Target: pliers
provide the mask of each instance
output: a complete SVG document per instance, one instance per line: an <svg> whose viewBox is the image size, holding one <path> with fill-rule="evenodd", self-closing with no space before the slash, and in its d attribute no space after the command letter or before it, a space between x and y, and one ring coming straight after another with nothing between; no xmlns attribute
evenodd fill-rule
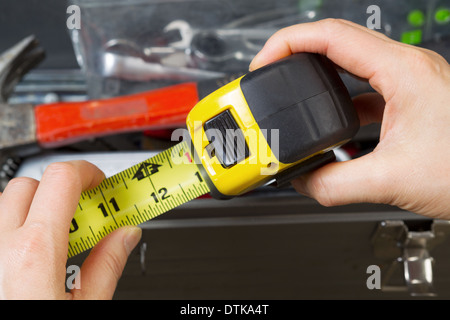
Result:
<svg viewBox="0 0 450 320"><path fill-rule="evenodd" d="M17 84L27 72L39 64L45 57L45 52L43 48L39 46L39 43L35 36L32 35L27 37L3 53L0 57L0 102L6 102Z"/></svg>
<svg viewBox="0 0 450 320"><path fill-rule="evenodd" d="M29 119L21 119L23 115L27 118L27 114L23 114L18 110L11 109L6 103L14 88L17 84L27 72L39 64L45 57L45 52L43 48L39 46L39 41L32 35L27 37L0 55L0 140L5 140L14 136L18 144L22 144L29 139L21 133L23 127L27 125L30 121ZM18 168L19 162L19 151L16 155L10 148L3 150L0 146L0 191L4 189L8 180L13 177L14 173ZM15 112L15 117L11 117L11 112Z"/></svg>

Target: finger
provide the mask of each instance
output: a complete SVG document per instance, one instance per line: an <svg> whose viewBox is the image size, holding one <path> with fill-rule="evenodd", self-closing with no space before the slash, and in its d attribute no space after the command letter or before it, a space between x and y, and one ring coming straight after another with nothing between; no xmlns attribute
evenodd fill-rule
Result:
<svg viewBox="0 0 450 320"><path fill-rule="evenodd" d="M396 61L395 42L381 34L372 32L340 20L332 19L327 19L316 22L301 24L282 29L269 38L262 50L257 54L250 65L251 70L255 69L297 52L310 52L325 55L340 67L359 77L370 80L372 87L380 93L392 88L386 88L381 80L386 78Z"/></svg>
<svg viewBox="0 0 450 320"><path fill-rule="evenodd" d="M381 39L383 39L385 40L389 38L382 33L372 29L370 29L366 27L351 21L343 19L339 19L339 21L352 27L356 28L372 35Z"/></svg>
<svg viewBox="0 0 450 320"><path fill-rule="evenodd" d="M111 299L113 295L130 253L138 243L141 237L142 232L140 228L132 226L129 226L118 229L104 238L93 248L83 264L80 271L81 281L81 288L72 290L73 299L83 299L87 300L100 299Z"/></svg>
<svg viewBox="0 0 450 320"><path fill-rule="evenodd" d="M332 163L297 179L291 183L299 193L306 195L315 199L324 206L331 206L365 202L376 203L389 203L391 194L387 184L383 183L386 176L387 167L383 167L384 160L373 152L362 157L349 161Z"/></svg>
<svg viewBox="0 0 450 320"><path fill-rule="evenodd" d="M381 39L388 40L388 39L392 41L390 38L380 32L368 28L348 20L339 20L342 22L371 34ZM400 42L395 42L397 46L399 46L422 52L435 57L436 58L438 58L443 59L442 55L441 55L436 52L426 48L418 46Z"/></svg>
<svg viewBox="0 0 450 320"><path fill-rule="evenodd" d="M28 213L32 201L39 183L37 180L31 178L19 177L11 180L7 185L3 193L0 197L0 230L9 230L18 228L23 225Z"/></svg>
<svg viewBox="0 0 450 320"><path fill-rule="evenodd" d="M55 163L47 167L43 175L32 202L28 216L23 227L35 225L45 230L46 234L50 236L53 241L67 245L68 231L82 191L97 186L104 178L104 174L94 165L85 161L71 161L67 162Z"/></svg>
<svg viewBox="0 0 450 320"><path fill-rule="evenodd" d="M364 93L353 98L353 103L358 114L360 121L361 126L367 125L373 123L382 123L383 115L385 104L384 98L380 94L376 93Z"/></svg>

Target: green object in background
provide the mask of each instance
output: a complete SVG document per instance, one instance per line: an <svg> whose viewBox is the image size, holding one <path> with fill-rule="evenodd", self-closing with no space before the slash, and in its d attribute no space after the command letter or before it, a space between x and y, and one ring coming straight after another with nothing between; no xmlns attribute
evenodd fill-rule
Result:
<svg viewBox="0 0 450 320"><path fill-rule="evenodd" d="M412 30L414 31L409 31L402 33L401 40L401 42L408 44L417 45L415 44L420 44L422 40L422 30Z"/></svg>
<svg viewBox="0 0 450 320"><path fill-rule="evenodd" d="M425 21L425 14L420 10L412 10L408 15L407 19L410 25L414 26L415 27L420 27L424 25Z"/></svg>
<svg viewBox="0 0 450 320"><path fill-rule="evenodd" d="M298 9L300 13L307 11L313 10L317 10L321 8L323 4L323 0L299 0L298 3Z"/></svg>
<svg viewBox="0 0 450 320"><path fill-rule="evenodd" d="M446 8L439 8L435 13L435 21L439 24L445 24L450 22L450 9Z"/></svg>

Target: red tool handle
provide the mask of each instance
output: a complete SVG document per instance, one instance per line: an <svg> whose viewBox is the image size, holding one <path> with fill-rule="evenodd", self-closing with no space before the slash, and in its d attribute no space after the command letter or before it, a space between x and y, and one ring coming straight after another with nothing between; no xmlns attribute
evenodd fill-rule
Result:
<svg viewBox="0 0 450 320"><path fill-rule="evenodd" d="M143 93L109 99L81 102L59 103L40 105L35 107L35 112L37 131L37 141L43 147L55 147L78 141L95 137L118 133L165 128L174 128L185 125L186 116L199 100L199 96L196 83L192 82L172 86Z"/></svg>

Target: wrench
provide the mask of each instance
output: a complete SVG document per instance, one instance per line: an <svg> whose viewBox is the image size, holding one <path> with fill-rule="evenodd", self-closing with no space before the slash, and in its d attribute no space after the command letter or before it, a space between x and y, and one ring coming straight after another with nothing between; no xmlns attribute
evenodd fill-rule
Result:
<svg viewBox="0 0 450 320"><path fill-rule="evenodd" d="M191 55L192 65L202 68L212 70L229 68L228 62L238 62L241 67L246 68L255 55L260 51L266 41L277 30L273 29L239 28L219 28L203 30L193 28L187 21L181 20L174 20L165 27L165 32L177 30L180 36L180 40L174 41L169 44L171 47L184 50Z"/></svg>

